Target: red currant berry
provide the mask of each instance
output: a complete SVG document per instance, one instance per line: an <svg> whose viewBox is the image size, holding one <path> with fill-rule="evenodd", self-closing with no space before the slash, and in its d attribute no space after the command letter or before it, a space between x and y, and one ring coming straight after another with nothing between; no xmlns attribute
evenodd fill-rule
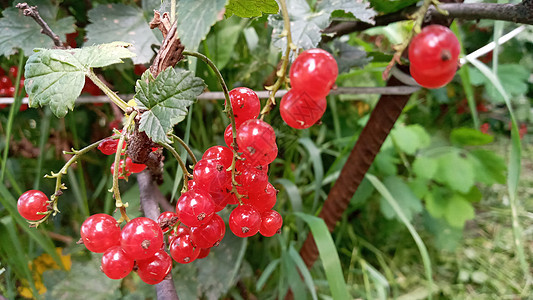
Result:
<svg viewBox="0 0 533 300"><path fill-rule="evenodd" d="M209 191L214 190L218 191L230 183L230 177L231 173L225 170L228 168L224 166L222 162L211 159L202 159L196 164L194 168L193 173L194 180L196 185L203 190Z"/></svg>
<svg viewBox="0 0 533 300"><path fill-rule="evenodd" d="M168 254L162 249L153 254L155 255L146 259L137 261L137 273L143 282L147 283L152 285L160 283L168 274L172 268L172 260L169 254Z"/></svg>
<svg viewBox="0 0 533 300"><path fill-rule="evenodd" d="M230 123L226 128L224 132L224 140L227 146L231 149L233 148L232 145L233 141L233 137L232 126Z"/></svg>
<svg viewBox="0 0 533 300"><path fill-rule="evenodd" d="M255 235L259 231L261 223L261 216L259 212L254 208L250 205L243 204L237 207L232 211L229 218L229 222L230 230L236 235L240 237L249 237Z"/></svg>
<svg viewBox="0 0 533 300"><path fill-rule="evenodd" d="M42 192L38 190L29 190L22 194L18 199L17 204L17 208L20 215L26 219L31 221L35 221L43 219L45 215L39 213L45 213L49 210L47 208L48 204L47 201L49 201L48 197Z"/></svg>
<svg viewBox="0 0 533 300"><path fill-rule="evenodd" d="M416 81L423 86L430 88L435 88L443 86L449 82L453 77L458 66L458 59L460 51L460 45L458 40L451 30L445 26L437 25L430 25L423 28L421 32L413 38L408 49L409 55L411 74ZM431 79L427 79L428 75Z"/></svg>
<svg viewBox="0 0 533 300"><path fill-rule="evenodd" d="M169 211L164 211L166 212L161 213L157 221L159 225L163 232L164 233L168 232L173 225L178 221L178 216L176 213Z"/></svg>
<svg viewBox="0 0 533 300"><path fill-rule="evenodd" d="M101 151L103 154L107 155L111 155L116 153L119 141L118 139L106 138L98 145L97 149ZM125 143L123 146L124 149L125 145Z"/></svg>
<svg viewBox="0 0 533 300"><path fill-rule="evenodd" d="M138 76L141 76L147 69L147 67L143 64L135 64L134 67L134 74Z"/></svg>
<svg viewBox="0 0 533 300"><path fill-rule="evenodd" d="M182 264L186 264L191 262L195 260L198 256L200 252L200 248L193 245L190 235L184 234L174 239L170 245L169 250L170 254L175 261Z"/></svg>
<svg viewBox="0 0 533 300"><path fill-rule="evenodd" d="M128 172L135 173L139 173L143 171L146 167L146 165L144 164L140 164L134 163L130 157L127 157L125 161L126 165L126 166L125 170Z"/></svg>
<svg viewBox="0 0 533 300"><path fill-rule="evenodd" d="M268 183L265 188L261 191L256 193L252 193L248 194L248 198L242 198L243 203L252 205L255 208L260 212L271 210L274 206L276 202L277 191L271 183Z"/></svg>
<svg viewBox="0 0 533 300"><path fill-rule="evenodd" d="M191 236L193 243L199 247L203 248L207 248L217 246L224 236L225 232L225 224L223 220L219 215L215 214L209 222L203 226L197 227L191 227Z"/></svg>
<svg viewBox="0 0 533 300"><path fill-rule="evenodd" d="M263 212L261 215L262 222L261 223L260 230L260 234L267 237L270 237L276 234L281 232L281 229L283 221L281 216L278 212L273 210L268 210L270 211Z"/></svg>
<svg viewBox="0 0 533 300"><path fill-rule="evenodd" d="M210 252L211 248L201 248L200 250L199 257L198 255L197 259L202 259L206 257L207 257Z"/></svg>
<svg viewBox="0 0 533 300"><path fill-rule="evenodd" d="M213 146L206 150L202 156L202 160L211 159L215 161L220 162L226 169L230 167L232 162L233 157L233 153L231 149L227 147L221 146Z"/></svg>
<svg viewBox="0 0 533 300"><path fill-rule="evenodd" d="M4 76L0 76L0 87L7 88L11 87L12 85L10 78L6 75L2 75Z"/></svg>
<svg viewBox="0 0 533 300"><path fill-rule="evenodd" d="M132 174L130 173L132 172L124 172L124 167L125 163L123 159L122 158L119 162L119 179L124 179ZM113 163L110 168L110 171L112 175L114 174L115 170L115 164Z"/></svg>
<svg viewBox="0 0 533 300"><path fill-rule="evenodd" d="M243 123L239 128L237 132L237 142L240 152L242 152L247 164L250 165L265 165L270 163L277 157L278 149L275 140L275 133L273 128L267 123L258 119L252 119Z"/></svg>
<svg viewBox="0 0 533 300"><path fill-rule="evenodd" d="M255 193L264 190L268 182L268 177L267 173L260 168L252 167L240 172L235 178L236 182L241 185L237 187L237 191L238 189L239 194L248 195L250 192Z"/></svg>
<svg viewBox="0 0 533 300"><path fill-rule="evenodd" d="M179 218L182 223L190 227L195 226L200 226L206 224L213 216L215 212L215 205L210 195L202 191L197 190L195 191L189 191L182 194L178 200L176 210Z"/></svg>
<svg viewBox="0 0 533 300"><path fill-rule="evenodd" d="M240 87L234 89L229 92L230 100L233 112L235 118L235 122L237 127L245 121L251 119L257 118L260 112L261 106L260 101L256 93L252 90L248 88L244 87Z"/></svg>
<svg viewBox="0 0 533 300"><path fill-rule="evenodd" d="M145 259L155 254L163 246L164 240L163 233L157 222L145 217L139 217L132 220L125 225L121 233L121 246L127 255L133 259L138 260Z"/></svg>
<svg viewBox="0 0 533 300"><path fill-rule="evenodd" d="M310 49L301 53L294 61L290 69L290 80L292 87L301 90L305 90L309 96L315 99L325 98L334 84L338 74L338 69L336 61L330 53L321 49Z"/></svg>
<svg viewBox="0 0 533 300"><path fill-rule="evenodd" d="M326 110L327 102L325 98L312 99L305 91L297 90L293 88L283 96L280 102L280 114L283 120L291 127L298 129L303 129L308 128L315 124L322 116Z"/></svg>
<svg viewBox="0 0 533 300"><path fill-rule="evenodd" d="M90 252L101 253L114 246L118 246L120 243L121 230L116 220L112 216L105 214L95 214L86 219L82 225L80 231L80 235L83 243Z"/></svg>
<svg viewBox="0 0 533 300"><path fill-rule="evenodd" d="M18 73L18 67L14 66L11 66L9 69L9 75L13 78L15 79L17 77Z"/></svg>
<svg viewBox="0 0 533 300"><path fill-rule="evenodd" d="M191 233L191 232L190 228L182 224L180 224L176 229L171 231L169 236L168 243L169 244L171 244L173 240L182 235L186 234L190 235Z"/></svg>
<svg viewBox="0 0 533 300"><path fill-rule="evenodd" d="M120 246L117 246L107 249L103 255L101 261L101 270L111 279L121 279L125 277L132 271L134 264L134 260L127 256L123 250Z"/></svg>

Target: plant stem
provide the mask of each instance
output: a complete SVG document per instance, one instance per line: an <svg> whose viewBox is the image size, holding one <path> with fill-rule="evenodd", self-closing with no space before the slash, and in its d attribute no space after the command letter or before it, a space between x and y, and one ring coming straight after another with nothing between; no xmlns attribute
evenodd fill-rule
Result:
<svg viewBox="0 0 533 300"><path fill-rule="evenodd" d="M277 73L278 78L274 84L274 85L266 87L266 89L271 91L270 95L265 105L261 111L260 115L261 120L263 120L264 116L270 112L272 108L275 104L275 95L282 85L283 83L287 82L286 73L289 61L290 52L293 46L290 28L290 19L287 8L285 0L279 0L281 7L281 12L283 17L284 23L284 29L282 35L286 36L287 40L287 44L286 49L284 55L282 59L282 64L280 69Z"/></svg>
<svg viewBox="0 0 533 300"><path fill-rule="evenodd" d="M181 53L186 56L193 56L198 58L207 63L210 68L214 71L217 78L223 90L225 98L225 105L224 112L226 112L227 116L230 120L232 128L232 134L233 138L232 145L233 156L232 160L232 164L230 168L231 172L232 187L232 191L237 197L240 200L242 197L237 191L236 187L238 184L235 179L235 170L236 160L239 159L237 142L236 141L236 126L235 119L232 108L228 89L226 84L220 72L213 62L206 56L200 53L185 50Z"/></svg>
<svg viewBox="0 0 533 300"><path fill-rule="evenodd" d="M175 22L176 18L176 0L171 0L171 6L170 23L173 24Z"/></svg>
<svg viewBox="0 0 533 300"><path fill-rule="evenodd" d="M125 134L133 122L134 119L137 114L137 111L133 111L129 116L125 125L123 129L118 143L114 161L113 183L112 188L113 194L115 198L115 204L117 208L119 208L123 220L129 222L130 220L126 213L127 202L126 204L122 203L119 187L118 179L120 174L119 174L121 169L119 165L120 161L120 158L122 154L122 149L125 139Z"/></svg>
<svg viewBox="0 0 533 300"><path fill-rule="evenodd" d="M194 154L188 145L180 138L174 134L172 132L171 136L179 142L181 146L185 149L191 158L193 162L193 165L196 165L198 161L197 160Z"/></svg>
<svg viewBox="0 0 533 300"><path fill-rule="evenodd" d="M125 112L128 107L127 103L123 100L97 77L91 67L86 73L87 77L88 77L109 97L109 99Z"/></svg>
<svg viewBox="0 0 533 300"><path fill-rule="evenodd" d="M169 150L178 162L183 172L184 185L183 186L186 191L188 188L188 181L192 176L187 169L186 165L177 152L173 147L166 143L161 143L161 144L165 149Z"/></svg>

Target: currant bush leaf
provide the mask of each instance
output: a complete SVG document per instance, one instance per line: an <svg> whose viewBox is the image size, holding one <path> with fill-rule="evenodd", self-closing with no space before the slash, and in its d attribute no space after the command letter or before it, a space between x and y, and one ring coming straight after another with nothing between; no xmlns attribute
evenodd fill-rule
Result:
<svg viewBox="0 0 533 300"><path fill-rule="evenodd" d="M75 101L80 94L85 82L85 76L90 69L94 67L102 67L122 62L122 59L134 56L135 55L126 48L130 45L122 42L115 42L115 43L100 45L78 49L37 49L35 53L29 57L25 67L25 87L29 97L30 106L35 107L39 106L49 105L53 113L58 117L64 117L68 111L73 109Z"/></svg>
<svg viewBox="0 0 533 300"><path fill-rule="evenodd" d="M391 136L395 144L402 151L408 154L412 155L418 150L425 147L429 146L430 142L430 138L428 134L423 127L417 124L411 125L399 125L394 128L391 132Z"/></svg>
<svg viewBox="0 0 533 300"><path fill-rule="evenodd" d="M231 17L233 14L243 18L260 17L263 13L270 14L276 14L279 10L279 6L275 0L230 0L226 7L226 16Z"/></svg>
<svg viewBox="0 0 533 300"><path fill-rule="evenodd" d="M366 51L359 47L355 47L343 42L336 40L333 45L333 49L331 51L337 63L339 69L339 73L344 73L350 71L351 68L355 67L362 68L369 63L373 59L370 57L368 57Z"/></svg>
<svg viewBox="0 0 533 300"><path fill-rule="evenodd" d="M445 184L452 189L461 193L468 193L471 188L474 184L475 175L473 166L470 162L468 157L458 153L457 151L452 151L442 155L438 159L438 167L434 177L437 182Z"/></svg>
<svg viewBox="0 0 533 300"><path fill-rule="evenodd" d="M475 212L473 207L471 203L458 194L454 194L448 201L447 206L445 212L445 218L451 226L458 228L462 228L467 220L472 220L475 216Z"/></svg>
<svg viewBox="0 0 533 300"><path fill-rule="evenodd" d="M409 187L409 186L405 184L403 180L398 177L394 176L389 176L383 182L389 191L394 191L394 196L396 200L400 206L403 212L408 220L412 220L413 216L417 213L421 212L423 208L421 201L418 197L416 197ZM381 210L385 217L389 219L396 218L401 221L389 203L382 197L380 202Z"/></svg>
<svg viewBox="0 0 533 300"><path fill-rule="evenodd" d="M476 146L483 145L491 143L494 139L494 137L488 134L483 133L478 130L471 128L463 127L459 128L453 129L450 135L450 139L452 143L461 146Z"/></svg>
<svg viewBox="0 0 533 300"><path fill-rule="evenodd" d="M505 160L492 151L484 149L477 149L470 152L471 156L469 158L474 167L475 172L476 180L485 184L490 185L496 183L504 184L506 180L506 173L507 168Z"/></svg>
<svg viewBox="0 0 533 300"><path fill-rule="evenodd" d="M330 15L335 11L343 11L347 13L351 13L357 19L370 24L375 24L374 18L377 14L371 7L370 9L369 3L365 1L341 0L323 0L318 2L318 10L323 11Z"/></svg>
<svg viewBox="0 0 533 300"><path fill-rule="evenodd" d="M87 45L109 43L119 39L132 44L132 50L137 55L131 59L136 64L148 63L155 54L151 48L152 44L160 44L159 40L156 36L154 31L150 29L148 23L144 17L143 10L137 7L120 4L110 4L106 5L99 5L88 12L88 18L91 23L86 27L87 33Z"/></svg>
<svg viewBox="0 0 533 300"><path fill-rule="evenodd" d="M11 7L2 11L3 16L0 20L0 55L9 56L15 53L16 49L22 49L25 53L30 54L34 48L52 48L54 44L51 38L41 33L41 28L31 17L27 17L22 14L18 8ZM50 1L44 1L15 1L14 5L20 2L26 2L30 5L37 5L41 16L48 24L55 34L59 35L61 40L65 40L65 35L75 31L74 25L75 19L71 16L57 20L58 7L50 3Z"/></svg>
<svg viewBox="0 0 533 300"><path fill-rule="evenodd" d="M369 0L373 8L380 12L387 13L389 13L394 12L413 4L417 3L420 0Z"/></svg>
<svg viewBox="0 0 533 300"><path fill-rule="evenodd" d="M146 71L136 85L136 94L134 98L139 108L148 110L142 114L140 125L140 130L145 132L155 142L170 142L166 134L173 129L171 128L184 119L187 113L187 109L203 91L205 86L203 80L194 76L193 72L184 70L176 71L170 67L159 74L157 78L153 78L150 72Z"/></svg>
<svg viewBox="0 0 533 300"><path fill-rule="evenodd" d="M228 1L229 0L179 0L177 6L177 28L181 41L187 49L196 50L201 42L207 35L212 25L220 18L220 14L224 9Z"/></svg>

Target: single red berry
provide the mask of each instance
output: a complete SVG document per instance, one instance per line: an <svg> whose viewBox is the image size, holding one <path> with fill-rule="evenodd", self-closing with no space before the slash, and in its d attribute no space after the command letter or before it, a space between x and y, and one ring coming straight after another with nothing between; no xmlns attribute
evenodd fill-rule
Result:
<svg viewBox="0 0 533 300"><path fill-rule="evenodd" d="M168 232L175 224L178 220L178 215L175 213L170 211L166 211L162 213L159 216L157 221L159 225L163 232L164 233Z"/></svg>
<svg viewBox="0 0 533 300"><path fill-rule="evenodd" d="M124 179L132 174L130 173L132 172L124 172L125 161L122 158L119 162L119 179ZM110 168L110 171L112 175L114 174L115 170L115 164L113 163Z"/></svg>
<svg viewBox="0 0 533 300"><path fill-rule="evenodd" d="M280 114L283 120L291 127L298 129L303 129L308 128L317 123L323 115L326 109L327 103L325 98L312 99L305 90L298 90L293 88L283 96L280 102Z"/></svg>
<svg viewBox="0 0 533 300"><path fill-rule="evenodd" d="M260 234L267 237L270 237L276 234L281 232L281 229L283 221L281 216L278 212L273 210L268 210L270 211L263 212L261 215L261 220L262 218L260 229Z"/></svg>
<svg viewBox="0 0 533 300"><path fill-rule="evenodd" d="M230 123L226 128L224 134L224 140L226 144L230 149L232 148L233 138L232 126Z"/></svg>
<svg viewBox="0 0 533 300"><path fill-rule="evenodd" d="M195 246L192 242L192 240L189 234L184 234L174 239L170 245L169 250L171 257L177 262L182 264L186 264L191 262L195 260L198 256L200 252L200 248Z"/></svg>
<svg viewBox="0 0 533 300"><path fill-rule="evenodd" d="M10 76L14 79L17 77L18 73L18 67L14 66L11 66L8 71Z"/></svg>
<svg viewBox="0 0 533 300"><path fill-rule="evenodd" d="M431 75L427 75L421 74L419 68L411 67L410 70L411 75L417 83L426 88L433 89L439 88L444 86L451 81L454 77L456 73L457 68L451 69L444 72L437 72Z"/></svg>
<svg viewBox="0 0 533 300"><path fill-rule="evenodd" d="M116 153L119 141L119 139L107 138L106 138L98 145L97 149L101 151L103 154L107 155L111 155ZM123 149L125 146L125 144L123 144Z"/></svg>
<svg viewBox="0 0 533 300"><path fill-rule="evenodd" d="M10 79L7 75L2 75L4 76L0 76L0 87L7 88L11 87L13 86Z"/></svg>
<svg viewBox="0 0 533 300"><path fill-rule="evenodd" d="M101 260L101 270L111 279L121 279L125 277L132 271L134 264L134 260L127 256L123 250L120 246L114 246L114 247L107 249L104 253Z"/></svg>
<svg viewBox="0 0 533 300"><path fill-rule="evenodd" d="M193 170L193 176L196 186L204 191L220 190L228 184L230 183L230 172L227 171L227 167L221 161L212 159L201 159L195 166Z"/></svg>
<svg viewBox="0 0 533 300"><path fill-rule="evenodd" d="M230 167L232 162L233 156L233 152L230 148L222 146L212 146L205 151L201 159L203 160L206 159L211 159L215 161L220 162L226 169Z"/></svg>
<svg viewBox="0 0 533 300"><path fill-rule="evenodd" d="M229 222L230 230L236 235L240 237L249 237L255 235L259 231L261 223L261 216L259 212L254 208L250 205L245 204L237 207L230 213Z"/></svg>
<svg viewBox="0 0 533 300"><path fill-rule="evenodd" d="M261 108L260 101L256 93L252 90L248 88L244 87L239 87L234 89L229 92L230 100L233 112L235 118L235 122L237 127L245 121L251 119L257 118L260 112Z"/></svg>
<svg viewBox="0 0 533 300"><path fill-rule="evenodd" d="M225 234L225 224L222 218L217 214L215 214L208 223L202 226L198 227L191 227L191 238L194 244L199 247L203 248L207 248L217 246L224 236Z"/></svg>
<svg viewBox="0 0 533 300"><path fill-rule="evenodd" d="M169 254L168 254L162 249L153 254L155 255L146 259L137 261L137 273L143 282L147 283L152 285L160 283L168 274L172 268L172 260Z"/></svg>
<svg viewBox="0 0 533 300"><path fill-rule="evenodd" d="M182 223L190 227L195 226L200 226L207 223L213 216L215 212L215 205L209 194L199 190L189 191L182 194L178 200L176 210L179 218Z"/></svg>
<svg viewBox="0 0 533 300"><path fill-rule="evenodd" d="M141 76L147 69L147 67L143 64L135 64L134 67L134 74L138 76Z"/></svg>
<svg viewBox="0 0 533 300"><path fill-rule="evenodd" d="M277 157L278 149L275 140L275 133L273 128L267 123L258 119L252 119L243 123L239 128L237 132L237 143L239 148L239 152L242 152L247 164L252 165L266 165L272 162Z"/></svg>
<svg viewBox="0 0 533 300"><path fill-rule="evenodd" d="M168 242L169 246L171 244L173 240L182 235L186 234L190 235L191 233L191 232L190 228L185 226L184 224L180 224L176 229L171 230L168 238Z"/></svg>
<svg viewBox="0 0 533 300"><path fill-rule="evenodd" d="M290 80L292 87L301 90L305 90L309 96L315 99L325 98L335 83L338 73L337 63L331 54L324 50L320 49L310 49L301 53L294 61L290 69Z"/></svg>
<svg viewBox="0 0 533 300"><path fill-rule="evenodd" d="M80 229L80 235L83 243L89 251L97 253L102 253L111 247L120 245L120 240L121 230L116 220L112 216L105 214L96 214L87 218L82 225Z"/></svg>
<svg viewBox="0 0 533 300"><path fill-rule="evenodd" d="M125 170L128 172L135 173L139 173L143 171L146 167L146 165L144 164L140 164L134 163L130 157L127 157L125 161L126 165Z"/></svg>
<svg viewBox="0 0 533 300"><path fill-rule="evenodd" d="M38 190L30 190L23 193L18 199L17 204L17 208L20 215L26 219L31 221L35 221L43 219L45 215L40 213L46 213L48 205L47 201L49 201L48 197L42 192Z"/></svg>
<svg viewBox="0 0 533 300"><path fill-rule="evenodd" d="M268 211L272 209L276 203L277 191L274 186L269 182L264 189L258 192L248 194L248 198L242 198L242 202L246 204L250 204L260 212Z"/></svg>
<svg viewBox="0 0 533 300"><path fill-rule="evenodd" d="M133 259L138 260L145 259L154 255L163 246L164 240L163 233L157 222L145 217L138 217L127 223L122 230L121 235L120 243L126 254Z"/></svg>
<svg viewBox="0 0 533 300"><path fill-rule="evenodd" d="M211 248L202 248L201 247L200 252L197 258L198 259L202 259L206 257L207 257L210 252Z"/></svg>
<svg viewBox="0 0 533 300"><path fill-rule="evenodd" d="M259 168L255 167L248 168L242 171L237 175L235 177L236 182L241 185L237 187L237 191L241 194L245 195L257 193L264 190L268 182L268 174L262 170L260 165Z"/></svg>

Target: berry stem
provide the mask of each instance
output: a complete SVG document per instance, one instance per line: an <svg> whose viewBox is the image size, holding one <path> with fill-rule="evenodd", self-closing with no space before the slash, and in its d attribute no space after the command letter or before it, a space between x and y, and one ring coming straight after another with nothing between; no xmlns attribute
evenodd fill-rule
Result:
<svg viewBox="0 0 533 300"><path fill-rule="evenodd" d="M97 77L97 76L92 69L91 67L86 73L86 76L105 93L110 99L115 104L124 111L128 108L128 104L123 100Z"/></svg>
<svg viewBox="0 0 533 300"><path fill-rule="evenodd" d="M175 22L176 18L176 0L171 0L170 17L170 23L173 24Z"/></svg>
<svg viewBox="0 0 533 300"><path fill-rule="evenodd" d="M282 59L282 64L280 69L277 73L278 78L274 84L265 88L271 92L267 101L260 114L260 119L263 120L265 115L269 113L272 109L272 107L276 104L275 95L277 91L281 88L282 84L286 83L287 81L286 73L289 62L289 58L291 49L295 46L292 44L292 40L290 28L290 19L287 8L286 1L284 0L279 0L279 1L284 22L284 29L282 33L287 39L287 44L286 49L284 55Z"/></svg>
<svg viewBox="0 0 533 300"><path fill-rule="evenodd" d="M131 219L127 216L126 211L127 203L125 204L122 202L119 188L118 180L120 173L121 168L119 167L120 159L122 155L122 150L125 139L125 134L130 126L132 125L133 121L137 114L137 111L134 110L129 116L120 136L119 142L118 143L114 162L115 170L113 173L113 184L112 188L113 194L115 198L115 203L116 207L120 210L121 214L121 220L125 220L127 223Z"/></svg>
<svg viewBox="0 0 533 300"><path fill-rule="evenodd" d="M190 179L192 176L187 169L186 165L177 152L173 147L166 143L161 143L162 146L172 153L172 154L178 162L183 172L184 188L185 189L187 189L189 177Z"/></svg>
<svg viewBox="0 0 533 300"><path fill-rule="evenodd" d="M171 136L180 143L180 144L187 152L191 158L194 166L195 164L196 166L197 161L198 162L194 154L188 145L180 138L174 134L172 132Z"/></svg>

